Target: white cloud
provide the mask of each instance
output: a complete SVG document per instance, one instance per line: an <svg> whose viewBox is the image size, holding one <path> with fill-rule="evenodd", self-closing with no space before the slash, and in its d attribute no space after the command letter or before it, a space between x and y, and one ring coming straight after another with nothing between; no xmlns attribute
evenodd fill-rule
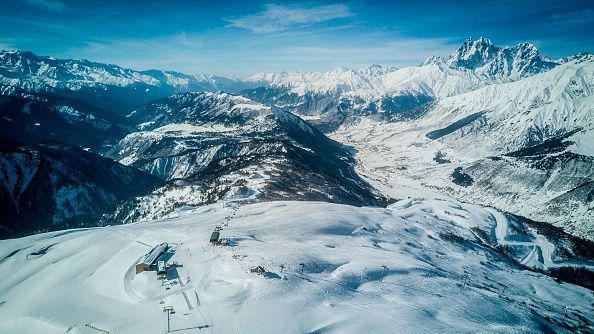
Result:
<svg viewBox="0 0 594 334"><path fill-rule="evenodd" d="M229 19L228 20L232 26L249 30L257 33L276 32L286 30L292 27L307 26L314 24L348 17L353 15L347 6L340 4L318 6L316 7L307 7L295 5L282 6L278 5L270 4L265 6L265 10L255 14Z"/></svg>
<svg viewBox="0 0 594 334"><path fill-rule="evenodd" d="M51 11L58 12L65 10L68 7L63 2L56 0L27 0L25 1L31 5L36 6L43 9Z"/></svg>

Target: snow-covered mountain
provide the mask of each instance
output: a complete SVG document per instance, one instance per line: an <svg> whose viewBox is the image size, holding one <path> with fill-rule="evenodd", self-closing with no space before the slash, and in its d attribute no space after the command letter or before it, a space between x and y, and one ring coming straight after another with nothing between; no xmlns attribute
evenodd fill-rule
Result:
<svg viewBox="0 0 594 334"><path fill-rule="evenodd" d="M161 333L166 331L168 321L163 307L171 307L169 322L172 332L268 333L589 333L592 329L594 297L590 290L573 284L561 284L543 273L527 270L523 264L544 267L546 271L567 273L561 279L578 277L582 271L572 266L589 265L588 260L579 254L580 247L569 242L561 245L551 243L556 237L509 218L496 210L452 201L403 200L387 208L363 208L319 202L272 202L243 205L233 210L218 204L178 211L164 219L145 223L48 233L0 242L0 333ZM152 271L136 273L134 264L155 246L165 242L172 248L168 252L170 267L162 280ZM207 242L216 226L222 227L221 236L230 240L230 247L212 246Z"/></svg>
<svg viewBox="0 0 594 334"><path fill-rule="evenodd" d="M244 90L243 95L268 105L273 104L310 119L324 130L330 131L354 115L378 114L407 119L412 109L433 100L466 92L492 83L515 80L550 69L559 64L541 56L535 47L526 43L504 48L495 47L486 37L474 41L469 39L446 60L433 56L420 66L397 69L393 67L374 65L360 69L341 68L327 72L297 72L259 73L243 81L209 75L189 75L168 71L139 71L82 60L60 60L49 57L37 56L29 52L7 51L0 52L0 84L15 86L34 92L49 92L79 99L114 113L125 114L151 100L164 97L178 92L201 91L217 91L236 92Z"/></svg>
<svg viewBox="0 0 594 334"><path fill-rule="evenodd" d="M128 69L115 65L98 63L85 60L61 59L36 55L30 52L14 51L0 51L0 84L18 87L33 92L48 92L85 101L114 113L125 114L144 103L154 99L167 96L177 92L202 91L238 91L251 85L238 80L212 75L191 75L170 71L160 71L156 70L138 71Z"/></svg>
<svg viewBox="0 0 594 334"><path fill-rule="evenodd" d="M537 220L547 221L583 237L594 238L594 120L594 62L586 57L580 57L557 66L553 69L518 81L490 85L465 93L440 99L426 106L421 116L409 121L394 122L379 121L367 118L339 129L330 137L357 148L360 172L388 195L395 196L402 193L404 187L411 188L412 193L434 192L453 195L468 201L490 205Z"/></svg>
<svg viewBox="0 0 594 334"><path fill-rule="evenodd" d="M534 46L524 43L509 47L498 47L486 38L467 40L447 58L431 57L419 66L399 68L375 65L360 69L341 68L327 72L258 74L245 81L235 81L217 77L193 76L163 71L137 71L86 61L58 60L25 52L3 52L0 58L0 79L4 82L3 95L10 95L11 114L2 121L7 130L14 124L26 124L25 132L62 141L99 152L131 131L110 153L110 157L168 180L168 185L137 203L127 203L125 213L156 209L155 217L182 205L212 202L227 194L247 192L247 197L294 199L300 197L361 205L375 202L373 193L350 168L355 161L346 147L329 141L308 122L340 141L356 148L360 171L387 195L397 199L403 196L398 186L435 191L490 205L535 219L554 223L582 236L592 237L591 181L592 55L581 54L553 61L541 55ZM180 93L142 105L143 101L180 91L195 90L245 89L240 93L247 98L221 93ZM117 99L117 113L137 106L124 122L111 116L115 110L108 105ZM74 126L76 131L55 131L56 126L45 127L49 117L60 120L63 128ZM304 174L313 175L311 184L288 181ZM49 89L51 98L40 101L38 90ZM94 109L99 99L108 107ZM32 93L19 91L17 87L35 89ZM108 134L102 125L119 133ZM81 130L88 129L89 136L80 136ZM100 141L102 132L110 141ZM43 101L43 106L26 111ZM400 164L404 160L416 160L408 164Z"/></svg>
<svg viewBox="0 0 594 334"><path fill-rule="evenodd" d="M541 55L534 45L526 43L522 43L512 47L497 47L489 39L482 37L475 41L469 38L445 60L441 57L431 56L418 67L406 67L401 69L378 65L374 65L359 69L350 69L343 67L327 72L296 72L260 73L250 77L246 80L273 87L284 87L299 95L310 93L319 95L349 93L359 96L389 95L408 88L413 89L416 77L423 77L423 82L433 91L425 91L432 93L432 97L443 97L460 93L460 87L452 87L451 91L432 88L437 85L443 85L437 74L431 71L438 70L449 76L467 76L472 73L477 75L484 81L483 85L490 83L495 80L502 81L512 81L551 69L561 63L552 61ZM424 67L434 65L447 65L434 69L425 69ZM459 71L446 71L450 69ZM471 85L468 89L474 89Z"/></svg>
<svg viewBox="0 0 594 334"><path fill-rule="evenodd" d="M246 81L162 71L136 71L87 61L54 59L23 52L0 52L0 239L62 228L74 229L0 241L0 333L38 332L49 333L153 333L165 328L165 306L174 331L285 333L516 333L591 333L593 327L594 231L594 58L587 53L550 61L529 44L501 48L482 38L467 41L447 59L431 57L418 66L397 69L378 65L354 70L343 68L327 72L259 74ZM138 272L136 265L155 246L166 242L170 247L160 260L169 261L165 273ZM213 230L220 232L221 244L209 243ZM220 90L241 91L237 96Z"/></svg>
<svg viewBox="0 0 594 334"><path fill-rule="evenodd" d="M353 170L354 159L348 149L329 139L319 131L296 116L277 108L271 108L244 97L220 93L190 93L176 94L164 99L157 100L133 112L129 117L139 130L128 135L115 146L110 156L120 162L145 171L170 181L165 186L122 206L114 218L120 221L132 221L140 218L159 217L183 205L197 205L214 202L224 197L242 196L249 200L274 200L287 199L318 200L359 205L377 205L385 203Z"/></svg>
<svg viewBox="0 0 594 334"><path fill-rule="evenodd" d="M160 179L137 170L85 151L56 142L48 142L37 144L22 144L2 137L0 152L0 220L0 237L5 238L68 227L95 226L101 214L113 209L118 202L146 192L161 183Z"/></svg>
<svg viewBox="0 0 594 334"><path fill-rule="evenodd" d="M397 68L374 65L368 67L360 69L350 69L345 67L341 67L335 70L327 72L291 72L269 73L260 73L248 78L247 81L257 82L263 86L267 85L275 87L289 87L291 91L300 95L307 93L325 94L330 93L341 93L355 91L369 91L370 93L377 90L381 83L377 78L392 72Z"/></svg>
<svg viewBox="0 0 594 334"><path fill-rule="evenodd" d="M244 97L230 94L219 91L215 93L198 93L176 94L166 98L154 101L132 112L128 117L132 124L136 124L140 130L151 130L175 123L190 123L196 125L202 125L209 124L228 127L241 126L258 126L272 113L270 107L265 106L260 103L250 100Z"/></svg>
<svg viewBox="0 0 594 334"><path fill-rule="evenodd" d="M396 69L379 66L377 71L341 69L329 72L261 74L251 79L267 84L262 87L247 90L241 93L258 101L282 107L304 117L338 141L355 147L358 151L359 169L374 185L383 189L385 194L397 198L403 195L399 187L412 188L412 192L449 194L555 224L584 237L594 238L592 152L592 124L593 58L591 54L580 54L553 61L539 53L533 45L524 43L509 47L497 47L488 39L482 37L476 40L468 39L446 59L434 55L418 66ZM475 182L471 185L462 176L472 177Z"/></svg>
<svg viewBox="0 0 594 334"><path fill-rule="evenodd" d="M492 42L487 38L481 37L475 41L469 38L465 41L461 47L454 51L446 63L450 66L456 68L463 68L472 70L489 78L494 78L506 81L516 80L546 71L558 65L558 64L541 55L534 45L527 43L523 43L510 47L506 47L502 48L494 46Z"/></svg>
<svg viewBox="0 0 594 334"><path fill-rule="evenodd" d="M105 152L113 144L128 134L127 118L114 114L80 101L44 93L33 93L11 86L0 86L0 136L22 142L35 144L47 140L52 140L88 150L97 153Z"/></svg>
<svg viewBox="0 0 594 334"><path fill-rule="evenodd" d="M418 107L431 101L468 92L491 84L513 81L554 68L559 64L541 56L535 46L525 43L510 47L501 48L494 46L490 40L482 37L475 41L468 39L446 60L435 56L430 57L419 66L406 67L398 69L376 65L361 69L340 68L330 72L299 72L262 73L247 79L262 86L248 89L241 93L252 99L285 108L296 114L307 117L324 131L334 131L340 124L353 120L362 115L375 115L382 118L408 119L416 116L419 112Z"/></svg>

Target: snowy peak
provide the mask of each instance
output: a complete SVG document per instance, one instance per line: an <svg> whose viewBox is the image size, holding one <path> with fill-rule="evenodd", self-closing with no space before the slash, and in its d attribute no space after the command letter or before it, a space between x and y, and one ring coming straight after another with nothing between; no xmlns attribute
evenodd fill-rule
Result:
<svg viewBox="0 0 594 334"><path fill-rule="evenodd" d="M482 66L486 63L494 58L498 50L488 38L481 37L475 41L469 38L456 50L451 54L448 63L451 66L458 67L462 67L470 69L474 69Z"/></svg>
<svg viewBox="0 0 594 334"><path fill-rule="evenodd" d="M360 101L364 101L368 103L357 103L366 107L372 100L380 100L386 96L401 95L421 95L435 97L451 96L495 83L514 81L551 69L559 64L541 55L535 45L523 43L510 47L496 47L489 38L482 37L476 40L468 38L447 60L435 55L428 58L418 66L399 68L377 65L356 69L341 67L327 72L295 72L259 73L247 79L247 81L274 88L280 88L290 91L282 105L290 103L294 98L291 94L299 96L309 95L322 98L329 96L355 97ZM326 110L328 104L320 103L319 108ZM298 101L309 109L307 101ZM253 94L249 96L257 99Z"/></svg>
<svg viewBox="0 0 594 334"><path fill-rule="evenodd" d="M252 109L262 109L266 108L265 106L242 96L227 93L220 91L215 92L200 92L178 93L167 98L167 100L176 100L180 103L189 105L196 104L207 104L213 107L213 108L226 107L230 110L240 109L243 107L252 107Z"/></svg>
<svg viewBox="0 0 594 334"><path fill-rule="evenodd" d="M113 65L97 63L86 60L76 60L72 59L60 60L51 57L39 56L27 51L4 51L0 53L0 66L3 70L2 75L11 79L22 80L27 80L36 79L52 86L56 86L64 83L76 81L80 84L84 82L88 85L97 84L104 84L120 86L125 86L137 82L141 82L152 85L156 85L160 82L152 76Z"/></svg>
<svg viewBox="0 0 594 334"><path fill-rule="evenodd" d="M531 75L537 74L541 72L549 70L556 66L557 64L550 61L541 55L534 45L526 43L522 43L515 46L501 49L496 58L490 65L491 74L495 76L502 75L505 77L515 78L522 78Z"/></svg>
<svg viewBox="0 0 594 334"><path fill-rule="evenodd" d="M421 63L420 66L423 66L435 64L440 64L445 62L445 61L442 57L434 55L431 55L431 56Z"/></svg>
<svg viewBox="0 0 594 334"><path fill-rule="evenodd" d="M558 63L564 63L571 62L573 61L577 63L586 62L594 62L594 54L587 52L581 52L574 55L568 57L564 57L557 60Z"/></svg>
<svg viewBox="0 0 594 334"><path fill-rule="evenodd" d="M448 65L454 68L461 68L473 70L479 74L487 76L491 78L507 81L513 81L548 70L559 64L549 60L545 57L541 56L538 50L534 45L527 43L521 43L514 46L501 48L494 46L490 39L481 37L475 41L469 38L456 50L451 55L447 62Z"/></svg>
<svg viewBox="0 0 594 334"><path fill-rule="evenodd" d="M139 71L125 68L115 65L92 62L87 60L61 59L36 55L30 52L16 51L0 51L0 84L14 86L34 92L66 93L68 95L82 96L96 106L113 109L113 106L102 105L109 101L117 101L125 107L123 113L132 109L126 107L136 107L154 99L164 97L178 92L201 91L216 91L223 90L231 92L235 92L248 88L253 84L233 79L204 74L190 75L172 71L151 70Z"/></svg>
<svg viewBox="0 0 594 334"><path fill-rule="evenodd" d="M359 90L376 90L380 78L396 70L397 68L374 64L366 67L355 69L350 69L343 66L330 71L296 72L293 71L289 72L284 71L276 73L259 73L248 78L247 81L275 87L282 87L289 88L294 92L300 95L310 92L318 94L328 94L341 93Z"/></svg>
<svg viewBox="0 0 594 334"><path fill-rule="evenodd" d="M358 71L368 76L373 77L378 77L394 71L396 70L396 68L377 64L374 64L367 67L363 68L359 70Z"/></svg>

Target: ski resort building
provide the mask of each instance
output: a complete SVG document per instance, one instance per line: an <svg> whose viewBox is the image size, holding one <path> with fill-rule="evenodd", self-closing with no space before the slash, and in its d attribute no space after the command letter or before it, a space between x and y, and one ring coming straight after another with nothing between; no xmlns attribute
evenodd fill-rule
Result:
<svg viewBox="0 0 594 334"><path fill-rule="evenodd" d="M212 244L219 244L220 240L219 242L220 232L217 230L215 230L211 235L209 242Z"/></svg>
<svg viewBox="0 0 594 334"><path fill-rule="evenodd" d="M137 274L146 271L154 271L163 270L164 267L166 267L166 257L164 256L169 247L167 243L163 243L157 246L156 246L144 257L137 262L135 266Z"/></svg>

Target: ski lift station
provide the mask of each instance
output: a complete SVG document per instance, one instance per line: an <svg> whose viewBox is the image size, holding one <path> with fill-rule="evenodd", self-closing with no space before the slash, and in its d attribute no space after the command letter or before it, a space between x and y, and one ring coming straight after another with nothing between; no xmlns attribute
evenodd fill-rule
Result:
<svg viewBox="0 0 594 334"><path fill-rule="evenodd" d="M215 230L211 235L209 242L212 244L216 245L220 243L219 236L220 238L220 234L219 230Z"/></svg>
<svg viewBox="0 0 594 334"><path fill-rule="evenodd" d="M168 244L165 242L155 247L144 257L139 260L135 265L137 274L146 271L153 271L162 272L166 270L166 266L167 258L165 254L169 248Z"/></svg>

